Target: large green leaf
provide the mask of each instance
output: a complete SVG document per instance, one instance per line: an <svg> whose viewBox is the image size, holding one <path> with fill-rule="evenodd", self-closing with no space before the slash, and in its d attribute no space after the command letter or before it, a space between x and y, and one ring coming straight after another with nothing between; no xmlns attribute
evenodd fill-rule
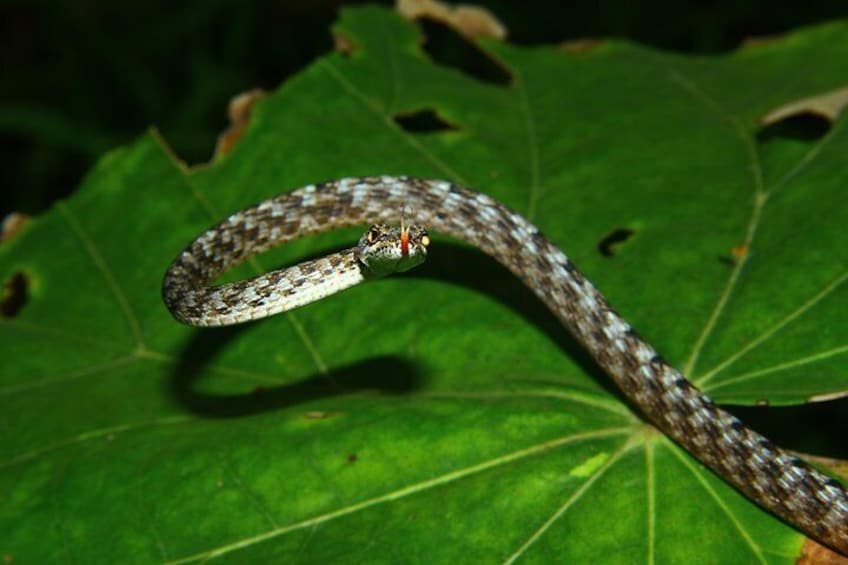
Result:
<svg viewBox="0 0 848 565"><path fill-rule="evenodd" d="M345 10L335 31L355 46L352 55L327 54L255 107L250 128L231 154L208 167L188 171L154 133L103 158L77 192L0 247L1 279L22 273L28 282L28 300L19 313L2 321L0 403L0 554L17 562L147 562L221 558L236 562L527 560L541 562L791 562L803 538L750 503L638 418L610 389L607 380L525 288L473 249L437 238L429 262L415 273L362 286L289 314L235 329L197 330L174 323L158 297L162 274L175 254L202 229L240 207L309 182L344 176L384 173L448 178L486 192L526 215L567 251L641 333L720 401L792 403L848 389L843 304L848 250L840 238L848 219L845 117L834 121L825 136L809 141L771 139L759 133L758 119L777 106L845 86L848 24L827 25L723 57L696 59L661 53L623 42L608 42L582 53L486 42L480 47L512 77L506 86L485 83L427 59L415 26L380 8ZM349 230L292 244L238 270L231 279L353 241L358 233ZM394 117L430 109L455 129L427 133L406 132ZM634 231L609 257L599 253L598 243L618 228Z"/></svg>

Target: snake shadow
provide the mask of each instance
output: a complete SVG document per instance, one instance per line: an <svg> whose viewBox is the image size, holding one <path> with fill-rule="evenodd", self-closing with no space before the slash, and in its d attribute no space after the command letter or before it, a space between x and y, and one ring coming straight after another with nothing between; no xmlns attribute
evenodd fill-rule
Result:
<svg viewBox="0 0 848 565"><path fill-rule="evenodd" d="M172 396L189 411L208 418L238 418L264 412L279 410L316 400L369 391L390 395L412 394L426 384L428 368L400 356L380 356L332 369L326 373L316 373L300 381L276 386L254 388L239 394L216 394L202 391L198 385L199 378L215 360L217 352L224 350L232 340L257 328L261 322L213 329L197 329L186 342L168 381ZM423 266L399 276L440 281L474 290L492 297L538 329L608 392L626 405L631 405L606 374L545 306L526 286L493 259L474 249L450 242L441 242ZM788 448L843 458L848 454L840 431L848 424L848 402L848 398L837 401L790 407L754 407L732 406L731 411L757 430ZM336 249L325 249L313 255L318 257ZM378 286L380 280L368 284Z"/></svg>
<svg viewBox="0 0 848 565"><path fill-rule="evenodd" d="M199 385L198 380L214 362L217 352L224 350L229 342L258 326L258 322L228 327L195 330L182 349L168 381L171 395L190 412L210 418L236 418L264 412L278 410L320 399L366 391L376 391L381 394L400 395L412 393L422 388L427 378L427 368L401 356L381 356L333 369L326 373L317 372L298 382L268 387L260 387L238 394L223 394L204 392ZM603 371L529 288L493 259L474 249L454 243L442 241L423 266L401 276L436 280L464 287L488 295L509 308L530 324L534 325L613 396L625 400ZM327 249L314 253L315 258L335 249ZM381 281L373 281L372 285L379 285Z"/></svg>
<svg viewBox="0 0 848 565"><path fill-rule="evenodd" d="M223 328L197 330L186 343L168 381L172 397L191 412L204 417L215 419L238 418L260 413L279 410L316 400L369 391L376 391L382 394L395 395L405 394L421 388L424 382L424 372L420 366L398 356L380 356L335 368L327 372L317 372L297 382L271 386L249 386L244 393L226 394L206 392L200 389L198 380L215 360L217 352L222 350L236 337L252 330L255 325L248 324Z"/></svg>

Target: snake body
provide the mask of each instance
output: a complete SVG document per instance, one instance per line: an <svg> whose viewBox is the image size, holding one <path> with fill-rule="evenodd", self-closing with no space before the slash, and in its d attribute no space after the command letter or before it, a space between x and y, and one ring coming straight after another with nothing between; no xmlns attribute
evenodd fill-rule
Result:
<svg viewBox="0 0 848 565"><path fill-rule="evenodd" d="M308 186L280 195L236 213L199 236L174 260L163 281L163 298L171 313L184 324L214 326L245 322L305 304L366 279L356 248L231 284L211 286L212 281L228 268L272 247L297 238L342 227L392 221L404 210L411 210L412 221L468 243L493 257L523 281L550 309L651 422L749 498L809 536L848 556L848 495L840 483L814 469L749 428L702 393L636 333L558 247L527 220L490 197L446 181L386 176L341 179Z"/></svg>

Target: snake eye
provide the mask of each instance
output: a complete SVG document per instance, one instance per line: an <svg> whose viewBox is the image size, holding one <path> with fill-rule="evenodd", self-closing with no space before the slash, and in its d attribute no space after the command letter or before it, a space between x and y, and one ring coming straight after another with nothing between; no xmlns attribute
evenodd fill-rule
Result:
<svg viewBox="0 0 848 565"><path fill-rule="evenodd" d="M430 242L430 238L428 234L425 233L420 237L420 241L421 245L425 247L429 246Z"/></svg>
<svg viewBox="0 0 848 565"><path fill-rule="evenodd" d="M372 227L366 234L366 239L367 243L372 244L377 240L379 236L379 232L376 227Z"/></svg>

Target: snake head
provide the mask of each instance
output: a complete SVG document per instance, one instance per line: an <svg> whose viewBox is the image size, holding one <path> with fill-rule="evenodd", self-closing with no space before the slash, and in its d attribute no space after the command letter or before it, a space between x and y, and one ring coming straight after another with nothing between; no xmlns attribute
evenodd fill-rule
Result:
<svg viewBox="0 0 848 565"><path fill-rule="evenodd" d="M425 228L415 225L396 227L383 224L375 224L368 229L360 239L356 249L357 256L362 264L366 267L369 275L379 277L408 270L422 263L426 258L430 238Z"/></svg>

